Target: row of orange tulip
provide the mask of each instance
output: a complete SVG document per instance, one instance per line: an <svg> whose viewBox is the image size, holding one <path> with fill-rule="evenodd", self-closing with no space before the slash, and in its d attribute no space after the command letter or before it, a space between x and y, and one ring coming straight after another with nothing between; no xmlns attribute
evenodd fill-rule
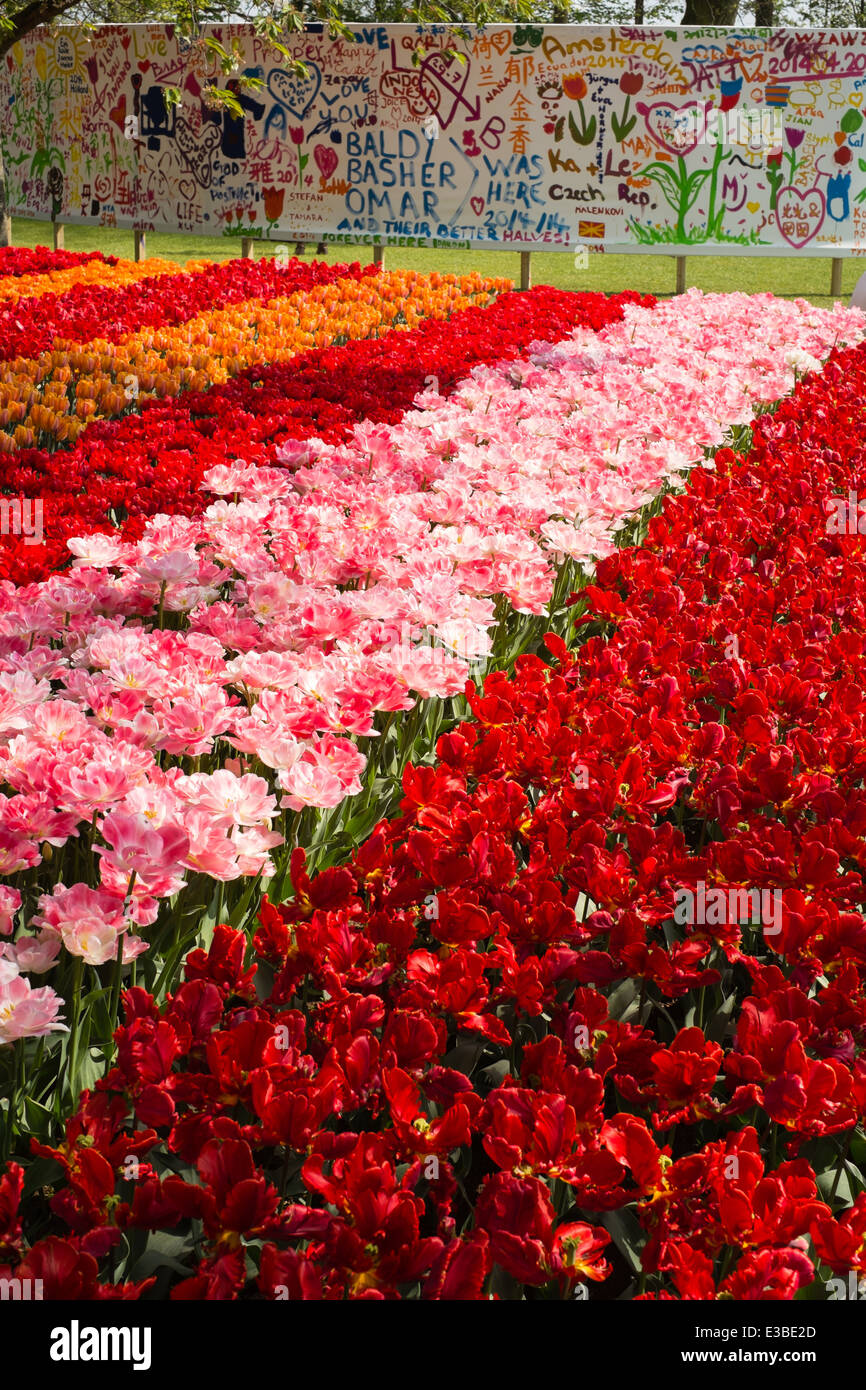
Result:
<svg viewBox="0 0 866 1390"><path fill-rule="evenodd" d="M184 266L157 258L151 258L137 262L120 259L116 265L96 260L60 269L20 276L0 276L0 301L14 301L41 297L47 294L63 294L74 287L86 285L117 289L150 277L184 273Z"/></svg>

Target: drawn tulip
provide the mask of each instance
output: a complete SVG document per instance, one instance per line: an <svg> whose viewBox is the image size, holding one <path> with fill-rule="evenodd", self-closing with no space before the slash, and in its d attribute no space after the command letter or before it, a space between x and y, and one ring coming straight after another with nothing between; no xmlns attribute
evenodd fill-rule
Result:
<svg viewBox="0 0 866 1390"><path fill-rule="evenodd" d="M575 73L563 78L562 83L564 95L577 102L580 115L580 125L575 119L573 113L569 110L568 117L569 129L573 139L579 144L588 145L595 139L597 128L597 121L594 115L587 120L583 105L583 100L589 91L583 75Z"/></svg>
<svg viewBox="0 0 866 1390"><path fill-rule="evenodd" d="M262 192L264 201L265 215L269 223L276 224L282 216L285 198L285 188L279 189L272 187L270 188L263 188Z"/></svg>
<svg viewBox="0 0 866 1390"><path fill-rule="evenodd" d="M777 147L767 153L767 177L771 189L770 210L775 212L779 190L784 182L784 175L781 169L783 154L782 147Z"/></svg>
<svg viewBox="0 0 866 1390"><path fill-rule="evenodd" d="M637 117L630 114L630 97L637 94L642 88L644 79L641 73L623 72L620 77L619 82L620 89L625 95L625 101L621 118L613 113L611 119L612 130L617 141L621 142L626 139L637 122Z"/></svg>
<svg viewBox="0 0 866 1390"><path fill-rule="evenodd" d="M562 83L563 91L566 96L573 100L581 101L586 97L588 90L586 82L584 78L581 74L573 74L563 78Z"/></svg>
<svg viewBox="0 0 866 1390"><path fill-rule="evenodd" d="M805 137L805 129L785 126L784 134L790 151L786 157L790 164L789 177L789 183L793 184L796 170L796 157L795 152L802 143Z"/></svg>

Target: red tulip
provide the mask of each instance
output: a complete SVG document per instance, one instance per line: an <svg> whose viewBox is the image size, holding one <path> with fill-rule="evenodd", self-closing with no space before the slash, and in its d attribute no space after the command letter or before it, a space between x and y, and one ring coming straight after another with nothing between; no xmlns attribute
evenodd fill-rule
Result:
<svg viewBox="0 0 866 1390"><path fill-rule="evenodd" d="M643 86L644 78L642 74L631 72L623 72L620 77L619 82L620 89L627 95L634 95L640 92Z"/></svg>
<svg viewBox="0 0 866 1390"><path fill-rule="evenodd" d="M268 221L275 222L279 220L283 212L286 189L271 187L262 189L265 208L265 216Z"/></svg>

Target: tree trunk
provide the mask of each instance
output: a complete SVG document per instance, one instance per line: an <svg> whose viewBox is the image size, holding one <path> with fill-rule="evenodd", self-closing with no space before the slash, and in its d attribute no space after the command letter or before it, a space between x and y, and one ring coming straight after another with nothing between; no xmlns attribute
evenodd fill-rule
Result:
<svg viewBox="0 0 866 1390"><path fill-rule="evenodd" d="M736 24L738 0L685 0L685 12L681 22L685 25L693 25L703 27L728 26Z"/></svg>
<svg viewBox="0 0 866 1390"><path fill-rule="evenodd" d="M73 7L77 0L32 0L15 14L10 24L0 32L0 58L4 57L18 41L34 28L51 22ZM2 144L0 139L0 246L12 245L12 228L9 198L9 190L3 157Z"/></svg>
<svg viewBox="0 0 866 1390"><path fill-rule="evenodd" d="M8 185L6 179L2 148L2 143L0 143L0 247L12 245L12 224L9 212L9 200Z"/></svg>
<svg viewBox="0 0 866 1390"><path fill-rule="evenodd" d="M774 23L774 0L755 0L754 11L755 27L772 27Z"/></svg>

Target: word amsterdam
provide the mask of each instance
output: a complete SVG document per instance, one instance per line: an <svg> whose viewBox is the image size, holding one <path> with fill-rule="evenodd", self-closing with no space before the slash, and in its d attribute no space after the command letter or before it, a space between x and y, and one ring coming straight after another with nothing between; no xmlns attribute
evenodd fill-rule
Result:
<svg viewBox="0 0 866 1390"><path fill-rule="evenodd" d="M722 925L733 922L746 922L763 925L764 935L777 935L782 931L782 890L735 887L709 888L700 880L693 889L677 889L674 921L680 925Z"/></svg>
<svg viewBox="0 0 866 1390"><path fill-rule="evenodd" d="M69 1327L54 1327L51 1333L50 1358L56 1362L83 1361L132 1361L134 1371L147 1370L151 1367L151 1346L152 1330L148 1327L108 1327L80 1326L78 1320L72 1320Z"/></svg>

